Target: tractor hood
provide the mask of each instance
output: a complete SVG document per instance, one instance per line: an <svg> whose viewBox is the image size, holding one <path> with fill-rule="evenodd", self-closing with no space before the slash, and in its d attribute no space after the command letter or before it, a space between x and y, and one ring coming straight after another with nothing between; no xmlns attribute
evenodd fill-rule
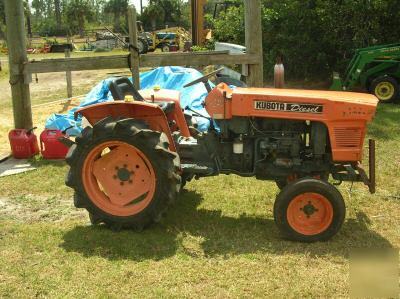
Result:
<svg viewBox="0 0 400 299"><path fill-rule="evenodd" d="M310 90L290 89L261 88L236 88L232 94L235 95L249 95L258 96L275 97L303 99L309 99L323 101L337 101L350 103L370 105L371 106L376 107L378 103L378 99L374 95L362 93L331 91Z"/></svg>
<svg viewBox="0 0 400 299"><path fill-rule="evenodd" d="M361 161L363 145L367 127L367 123L371 122L375 114L379 99L372 95L359 93L324 91L319 91L284 89L252 88L239 88L232 90L225 84L221 83L206 98L206 108L211 117L217 120L228 120L236 117L281 119L288 120L311 121L320 122L326 125L329 133L334 161Z"/></svg>
<svg viewBox="0 0 400 299"><path fill-rule="evenodd" d="M232 115L249 116L264 116L274 114L280 119L283 115L286 117L300 118L309 117L310 120L316 118L328 120L339 119L345 120L356 119L367 121L371 121L375 114L378 103L378 99L373 95L361 93L327 91L284 89L262 88L238 88L232 91Z"/></svg>

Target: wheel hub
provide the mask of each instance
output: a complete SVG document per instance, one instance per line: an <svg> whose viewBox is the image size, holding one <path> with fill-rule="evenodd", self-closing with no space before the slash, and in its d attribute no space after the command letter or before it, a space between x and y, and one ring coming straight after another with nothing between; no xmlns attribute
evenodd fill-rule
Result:
<svg viewBox="0 0 400 299"><path fill-rule="evenodd" d="M306 235L316 235L326 230L332 222L333 218L333 209L332 205L326 197L321 194L310 192L299 195L292 199L287 209L287 217L289 225L297 232Z"/></svg>
<svg viewBox="0 0 400 299"><path fill-rule="evenodd" d="M388 100L392 98L395 92L395 88L394 87L391 83L387 82L381 82L376 86L375 93L380 100Z"/></svg>
<svg viewBox="0 0 400 299"><path fill-rule="evenodd" d="M307 205L306 204L303 208L299 209L304 212L304 213L307 217L308 218L310 217L315 213L319 211L312 203L310 200Z"/></svg>
<svg viewBox="0 0 400 299"><path fill-rule="evenodd" d="M92 201L100 208L110 214L121 216L132 215L140 212L150 203L154 195L156 182L156 178L154 170L150 162L144 154L136 147L120 141L107 141L93 148L86 158L82 171L85 190Z"/></svg>
<svg viewBox="0 0 400 299"><path fill-rule="evenodd" d="M117 173L116 177L122 182L126 182L128 181L133 182L131 181L131 177L134 173L133 171L129 171L127 167L125 166L122 168L117 168Z"/></svg>

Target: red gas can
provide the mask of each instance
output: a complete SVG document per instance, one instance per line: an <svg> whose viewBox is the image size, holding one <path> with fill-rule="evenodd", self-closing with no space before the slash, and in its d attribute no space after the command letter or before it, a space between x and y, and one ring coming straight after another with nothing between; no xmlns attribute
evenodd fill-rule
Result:
<svg viewBox="0 0 400 299"><path fill-rule="evenodd" d="M32 132L35 128L29 130L21 129L15 129L9 132L9 139L11 147L12 154L14 158L19 159L26 159L30 158L39 153L39 149L36 135Z"/></svg>
<svg viewBox="0 0 400 299"><path fill-rule="evenodd" d="M40 137L40 141L41 153L44 159L65 159L67 153L69 148L60 142L59 139L63 137L68 138L68 137L64 131L47 129L41 133Z"/></svg>

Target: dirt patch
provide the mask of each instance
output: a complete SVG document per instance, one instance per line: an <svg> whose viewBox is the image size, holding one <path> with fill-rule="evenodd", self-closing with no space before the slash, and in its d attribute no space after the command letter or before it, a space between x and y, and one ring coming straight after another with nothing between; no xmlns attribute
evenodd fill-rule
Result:
<svg viewBox="0 0 400 299"><path fill-rule="evenodd" d="M77 210L73 205L73 200L70 198L46 197L40 197L29 195L11 198L0 197L0 220L12 220L26 223L41 222L61 222L67 219L69 220L74 219L87 219L87 213L82 210Z"/></svg>
<svg viewBox="0 0 400 299"><path fill-rule="evenodd" d="M66 90L66 77L65 73L46 73L42 74L37 74L38 82L37 84L35 80L35 76L33 76L33 81L30 85L31 96L34 101L36 98L47 97L51 93L58 90ZM80 71L72 73L72 79L73 87L77 88L83 86L93 86L100 81L110 76L111 72L109 69L96 71ZM0 80L0 89L2 92L2 97L1 101L9 101L11 98L11 89L8 80ZM127 71L125 70L119 70L120 72ZM118 70L113 70L112 72L117 72Z"/></svg>

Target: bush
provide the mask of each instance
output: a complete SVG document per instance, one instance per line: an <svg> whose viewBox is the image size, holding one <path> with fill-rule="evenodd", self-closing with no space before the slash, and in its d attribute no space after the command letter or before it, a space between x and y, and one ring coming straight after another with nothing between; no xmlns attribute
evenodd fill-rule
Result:
<svg viewBox="0 0 400 299"><path fill-rule="evenodd" d="M278 1L269 0L263 0L262 20L263 30L264 58L266 76L272 76L273 66L278 55L283 55L288 77L292 79L328 80L333 70L343 71L352 56L354 49L379 44L391 43L400 41L400 33L397 29L400 25L400 19L398 15L400 8L400 1L396 0L285 0ZM243 6L237 7L230 7L226 13L221 13L217 20L210 20L214 28L214 36L216 40L220 41L244 44L244 11Z"/></svg>

